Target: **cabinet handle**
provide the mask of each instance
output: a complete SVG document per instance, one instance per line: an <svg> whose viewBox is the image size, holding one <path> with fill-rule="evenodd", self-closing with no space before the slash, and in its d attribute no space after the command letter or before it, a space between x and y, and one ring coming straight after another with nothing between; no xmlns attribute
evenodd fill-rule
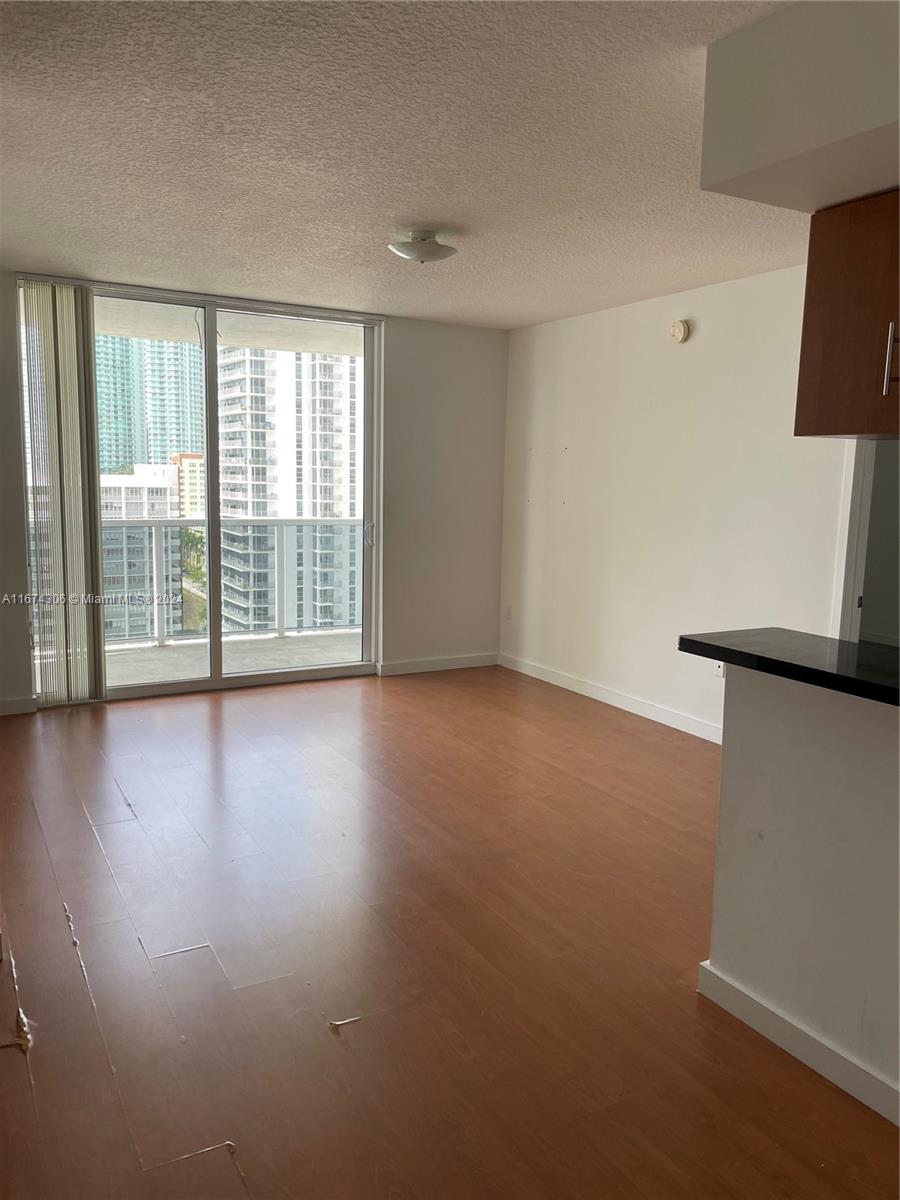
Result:
<svg viewBox="0 0 900 1200"><path fill-rule="evenodd" d="M883 381L883 390L882 395L886 397L889 393L891 380L891 365L894 339L895 324L893 320L889 322Z"/></svg>

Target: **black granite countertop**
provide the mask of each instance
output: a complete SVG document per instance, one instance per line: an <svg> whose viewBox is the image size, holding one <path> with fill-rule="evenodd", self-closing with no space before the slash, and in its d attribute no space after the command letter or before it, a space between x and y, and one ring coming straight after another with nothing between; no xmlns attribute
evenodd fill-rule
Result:
<svg viewBox="0 0 900 1200"><path fill-rule="evenodd" d="M681 651L730 664L893 705L900 703L899 681L900 649L873 642L851 642L782 628L772 627L682 635L677 646Z"/></svg>

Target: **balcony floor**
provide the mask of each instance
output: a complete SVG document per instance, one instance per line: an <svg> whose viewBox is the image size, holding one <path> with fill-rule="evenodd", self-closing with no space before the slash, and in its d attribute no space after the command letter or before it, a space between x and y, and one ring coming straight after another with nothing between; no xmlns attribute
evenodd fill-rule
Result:
<svg viewBox="0 0 900 1200"><path fill-rule="evenodd" d="M252 674L268 671L282 671L359 662L361 658L361 629L320 630L281 637L226 638L223 644L223 669L226 674ZM189 679L202 679L208 675L208 647L206 643L189 641L159 646L146 644L108 648L106 656L107 687L132 686Z"/></svg>

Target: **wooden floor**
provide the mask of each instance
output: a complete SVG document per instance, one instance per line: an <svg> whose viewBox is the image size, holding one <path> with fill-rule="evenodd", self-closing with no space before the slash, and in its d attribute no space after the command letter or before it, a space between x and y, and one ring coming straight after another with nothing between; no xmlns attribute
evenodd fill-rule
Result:
<svg viewBox="0 0 900 1200"><path fill-rule="evenodd" d="M710 744L496 667L418 676L345 680L95 706L0 720L0 875L5 949L1 993L0 1120L0 1195L17 1200L282 1200L629 1200L808 1200L897 1196L895 1129L694 992L697 964L708 952L719 750ZM28 1052L18 1046L17 1005L32 1026Z"/></svg>

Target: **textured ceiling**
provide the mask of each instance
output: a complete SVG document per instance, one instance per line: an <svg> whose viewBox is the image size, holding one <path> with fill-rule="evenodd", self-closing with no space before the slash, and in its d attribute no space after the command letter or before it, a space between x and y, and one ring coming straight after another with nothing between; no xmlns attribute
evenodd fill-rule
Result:
<svg viewBox="0 0 900 1200"><path fill-rule="evenodd" d="M8 268L507 327L583 312L804 261L807 217L698 190L705 45L777 8L765 3L266 3L3 3L1 259ZM405 263L386 251L386 241L420 222L443 229L461 253L431 267Z"/></svg>

